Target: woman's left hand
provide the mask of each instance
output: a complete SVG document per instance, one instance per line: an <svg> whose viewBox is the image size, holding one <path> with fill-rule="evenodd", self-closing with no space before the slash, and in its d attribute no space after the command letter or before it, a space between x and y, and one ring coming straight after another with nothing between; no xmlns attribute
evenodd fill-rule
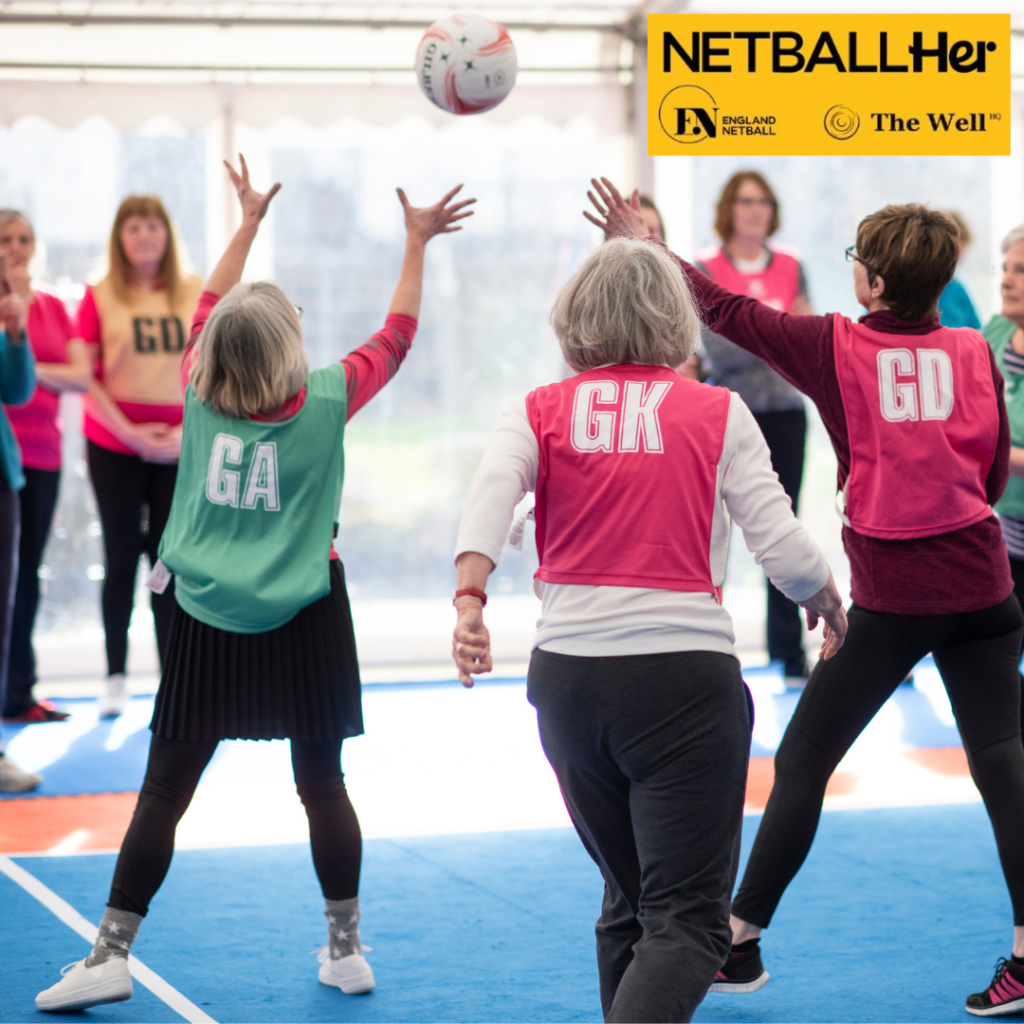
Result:
<svg viewBox="0 0 1024 1024"><path fill-rule="evenodd" d="M250 185L248 168L244 156L239 154L241 173L236 172L232 166L225 160L224 162L236 191L242 208L243 220L255 224L262 220L266 213L271 200L281 188L281 183L276 183L264 194L259 193Z"/></svg>
<svg viewBox="0 0 1024 1024"><path fill-rule="evenodd" d="M599 179L592 179L593 191L588 191L588 197L603 220L593 216L589 211L584 211L584 216L604 231L606 238L623 237L641 240L649 236L649 232L641 214L638 191L634 190L628 203L608 178Z"/></svg>
<svg viewBox="0 0 1024 1024"><path fill-rule="evenodd" d="M470 688L475 684L471 674L479 674L491 671L493 667L490 651L489 632L483 622L483 608L472 598L463 598L463 602L458 608L458 618L453 637L452 653L457 667L459 680L465 687Z"/></svg>

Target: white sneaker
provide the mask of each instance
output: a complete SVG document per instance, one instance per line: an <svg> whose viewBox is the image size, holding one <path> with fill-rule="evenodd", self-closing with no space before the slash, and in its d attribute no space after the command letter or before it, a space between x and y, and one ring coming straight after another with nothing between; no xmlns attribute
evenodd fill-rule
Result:
<svg viewBox="0 0 1024 1024"><path fill-rule="evenodd" d="M36 789L43 780L40 775L22 770L4 754L0 753L0 792L26 792Z"/></svg>
<svg viewBox="0 0 1024 1024"><path fill-rule="evenodd" d="M99 718L104 719L119 717L123 712L128 699L126 691L126 676L121 673L109 676L106 680L106 687L104 696L99 698L98 705Z"/></svg>
<svg viewBox="0 0 1024 1024"><path fill-rule="evenodd" d="M61 972L63 976L59 982L36 996L35 1003L39 1010L52 1012L81 1010L94 1006L127 1000L132 996L133 988L127 961L124 957L115 957L102 964L86 968L84 960L67 965Z"/></svg>
<svg viewBox="0 0 1024 1024"><path fill-rule="evenodd" d="M352 995L368 993L375 988L374 976L370 966L361 954L354 954L338 959L331 959L329 947L325 946L318 951L318 959L321 965L318 974L319 981L324 984L340 988L343 993Z"/></svg>

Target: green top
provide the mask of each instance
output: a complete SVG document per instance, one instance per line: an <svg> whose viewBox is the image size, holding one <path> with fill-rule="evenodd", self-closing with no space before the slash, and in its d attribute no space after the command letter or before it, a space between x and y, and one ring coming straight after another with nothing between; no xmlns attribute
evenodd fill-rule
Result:
<svg viewBox="0 0 1024 1024"><path fill-rule="evenodd" d="M994 315L986 325L982 332L994 352L997 365L1004 376L1005 384L1005 402L1009 420L1012 446L1024 448L1024 374L1016 373L1006 367L1003 357L1017 328L1015 323L999 315ZM1010 516L1024 516L1024 479L1011 475L1003 495L995 506L997 513Z"/></svg>
<svg viewBox="0 0 1024 1024"><path fill-rule="evenodd" d="M330 590L329 553L340 503L344 472L343 439L347 406L345 369L340 363L308 375L304 405L294 416L276 423L219 416L197 399L191 385L186 391L181 457L170 516L160 544L159 558L174 576L176 601L190 616L216 628L239 633L258 633L278 628Z"/></svg>

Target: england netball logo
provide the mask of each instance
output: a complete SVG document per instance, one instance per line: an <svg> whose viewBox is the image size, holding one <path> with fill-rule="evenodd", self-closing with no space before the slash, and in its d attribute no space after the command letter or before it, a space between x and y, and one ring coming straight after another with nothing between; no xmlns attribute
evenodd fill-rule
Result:
<svg viewBox="0 0 1024 1024"><path fill-rule="evenodd" d="M831 107L826 113L824 119L824 126L827 133L833 138L840 141L844 141L854 136L860 128L860 119L858 114L847 106L839 104Z"/></svg>
<svg viewBox="0 0 1024 1024"><path fill-rule="evenodd" d="M686 144L700 143L707 139L715 139L718 133L718 108L713 96L706 90L698 86L686 85L676 87L669 91L662 101L659 111L659 120L663 129L674 141Z"/></svg>

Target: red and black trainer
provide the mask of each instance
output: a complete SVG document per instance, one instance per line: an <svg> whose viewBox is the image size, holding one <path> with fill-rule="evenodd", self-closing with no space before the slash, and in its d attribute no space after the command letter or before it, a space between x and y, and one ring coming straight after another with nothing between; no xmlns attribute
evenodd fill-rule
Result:
<svg viewBox="0 0 1024 1024"><path fill-rule="evenodd" d="M1001 957L996 964L996 973L989 987L984 992L968 995L965 1009L973 1015L984 1016L992 1016L1008 1014L1024 1011L1024 966Z"/></svg>
<svg viewBox="0 0 1024 1024"><path fill-rule="evenodd" d="M64 721L72 716L68 713L58 710L49 700L42 700L31 704L20 711L3 717L4 722L19 724L35 724L59 721Z"/></svg>
<svg viewBox="0 0 1024 1024"><path fill-rule="evenodd" d="M766 984L770 976L763 966L760 955L759 939L753 938L733 946L725 964L717 974L708 992L750 993L758 990Z"/></svg>

